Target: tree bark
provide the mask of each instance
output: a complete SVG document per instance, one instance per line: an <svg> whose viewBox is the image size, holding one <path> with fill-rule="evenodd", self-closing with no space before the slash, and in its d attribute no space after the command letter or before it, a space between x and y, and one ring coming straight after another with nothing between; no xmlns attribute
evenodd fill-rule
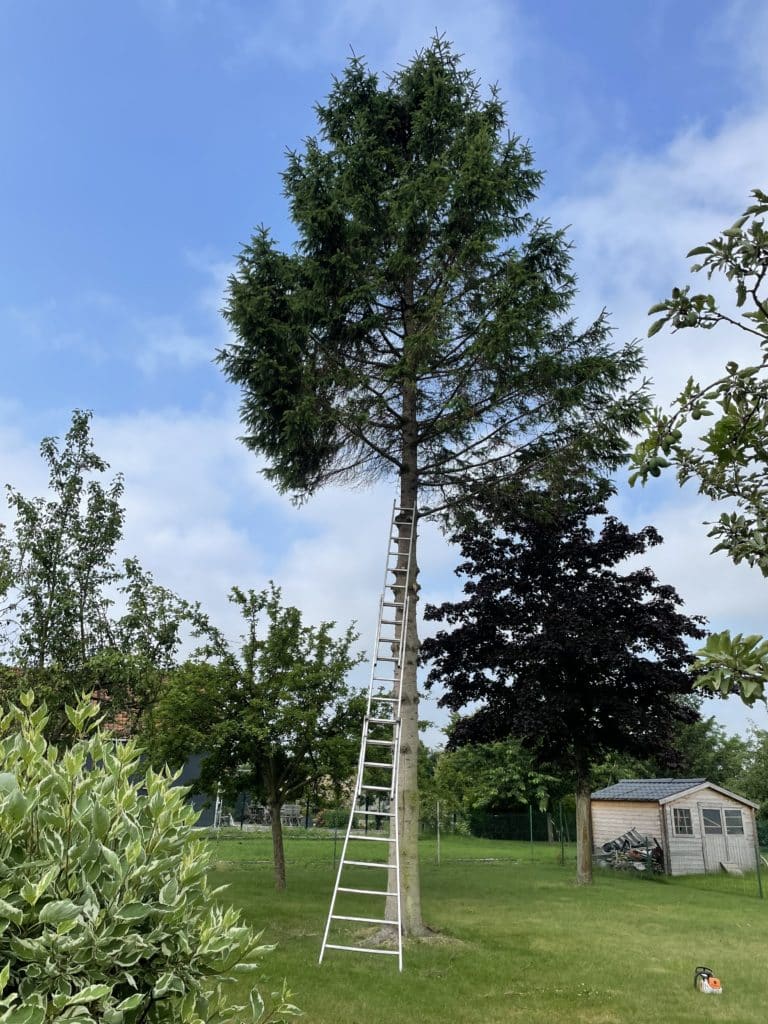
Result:
<svg viewBox="0 0 768 1024"><path fill-rule="evenodd" d="M585 885L592 884L593 878L592 868L593 860L593 838L591 812L591 789L588 776L580 772L577 778L576 799L576 823L577 861L576 880L578 885Z"/></svg>
<svg viewBox="0 0 768 1024"><path fill-rule="evenodd" d="M417 514L418 478L416 428L416 388L405 385L403 391L403 444L400 480L400 507L413 510L413 523L400 522L398 529L398 567L405 569L411 544L411 572L407 581L408 607L405 628L404 660L402 680L398 806L400 859L400 891L403 934L413 936L429 933L422 921L418 848L420 804L418 786L418 704L417 673L419 650L417 623L418 584L417 541ZM388 900L387 918L394 915L394 908ZM390 864L394 855L394 847L390 855Z"/></svg>
<svg viewBox="0 0 768 1024"><path fill-rule="evenodd" d="M286 872L281 815L281 805L270 803L269 807L271 822L271 829L273 845L273 854L275 881L275 889L282 892L286 887Z"/></svg>

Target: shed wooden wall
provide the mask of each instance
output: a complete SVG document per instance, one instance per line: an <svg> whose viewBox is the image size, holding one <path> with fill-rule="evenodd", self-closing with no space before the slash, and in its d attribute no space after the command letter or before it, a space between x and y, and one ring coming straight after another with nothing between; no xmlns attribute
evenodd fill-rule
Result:
<svg viewBox="0 0 768 1024"><path fill-rule="evenodd" d="M670 856L670 873L674 875L705 873L704 852L702 842L708 838L702 835L699 809L702 804L709 807L737 809L741 811L744 828L743 841L729 844L733 848L729 858L747 870L755 870L755 849L756 829L754 809L708 787L686 796L682 796L663 805ZM672 811L674 807L691 809L693 836L675 836Z"/></svg>
<svg viewBox="0 0 768 1024"><path fill-rule="evenodd" d="M755 870L754 852L756 833L755 814L753 808L707 787L687 795L683 795L663 805L653 801L626 801L592 800L593 841L596 853L606 843L620 836L631 828L652 838L656 837L664 849L666 869L673 875L705 873L705 864L703 842L712 837L702 836L700 806L741 809L744 828L743 841L729 843L729 858L748 870ZM674 833L672 812L675 807L690 808L694 835L678 836Z"/></svg>
<svg viewBox="0 0 768 1024"><path fill-rule="evenodd" d="M628 801L592 800L592 809L593 839L596 851L601 848L603 844L617 838L631 828L635 828L639 832L650 837L657 837L663 846L662 827L658 803L651 801Z"/></svg>

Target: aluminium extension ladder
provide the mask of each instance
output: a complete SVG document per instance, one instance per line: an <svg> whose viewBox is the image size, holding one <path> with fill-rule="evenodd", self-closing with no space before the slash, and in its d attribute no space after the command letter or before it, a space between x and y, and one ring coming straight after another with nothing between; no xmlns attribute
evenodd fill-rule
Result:
<svg viewBox="0 0 768 1024"><path fill-rule="evenodd" d="M321 964L327 949L395 956L402 972L402 933L398 801L402 685L409 600L415 529L414 509L394 505L391 519L383 589L379 604L378 620L356 778L351 807L319 958ZM396 937L396 949L329 942L329 934L337 921L392 926ZM385 904L378 917L359 913L361 897L369 904ZM375 844L384 851L383 859L372 858ZM357 878L370 874L375 877L363 887ZM395 908L394 916L387 917L386 906ZM344 913L337 910L340 894ZM377 885L384 871L383 888ZM379 806L371 808L371 799Z"/></svg>

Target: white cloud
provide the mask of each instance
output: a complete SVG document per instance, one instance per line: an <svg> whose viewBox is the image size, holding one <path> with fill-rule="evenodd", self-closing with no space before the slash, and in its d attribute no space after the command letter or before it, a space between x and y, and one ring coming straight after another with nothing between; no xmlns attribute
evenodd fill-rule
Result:
<svg viewBox="0 0 768 1024"><path fill-rule="evenodd" d="M214 353L208 336L191 334L184 327L179 317L161 316L135 321L134 328L139 340L136 355L136 362L141 371L149 376L153 376L173 365L186 369L211 362Z"/></svg>
<svg viewBox="0 0 768 1024"><path fill-rule="evenodd" d="M732 300L732 288L722 279L690 274L685 254L729 226L748 204L751 188L768 184L768 148L755 141L768 137L768 114L763 109L735 117L714 135L692 130L674 139L663 152L653 155L630 154L603 162L579 191L558 198L551 218L557 224L570 222L580 291L579 308L589 315L607 305L619 338L644 337L650 323L646 312L652 304L667 296L675 284L690 284L694 291L714 291L725 303ZM754 346L737 332L729 333L724 343L723 334L683 331L671 337L666 331L646 343L647 362L658 396L665 404L678 392L690 374L705 382L718 374L729 357L742 361Z"/></svg>
<svg viewBox="0 0 768 1024"><path fill-rule="evenodd" d="M407 4L392 3L387 0L322 0L318 4L306 0L288 0L273 7L254 33L251 18L243 26L241 59L271 57L292 68L304 70L322 64L336 65L353 51L367 59L371 66L390 72L400 63L406 62L437 33L443 33L459 47L469 67L481 68L484 82L506 81L516 55L509 41L521 36L516 4L500 0L479 0L471 6L459 0L415 0ZM506 100L511 99L511 91L505 91Z"/></svg>

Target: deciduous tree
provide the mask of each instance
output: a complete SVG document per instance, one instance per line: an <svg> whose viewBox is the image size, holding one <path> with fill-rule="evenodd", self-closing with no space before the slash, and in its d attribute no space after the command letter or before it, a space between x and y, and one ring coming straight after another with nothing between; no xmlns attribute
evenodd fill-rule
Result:
<svg viewBox="0 0 768 1024"><path fill-rule="evenodd" d="M647 416L647 436L638 446L634 455L635 469L629 482L659 476L664 468L675 466L680 484L695 479L700 493L717 502L727 501L732 508L721 513L708 532L717 542L712 551L724 550L736 564L744 561L768 576L768 236L763 217L768 211L768 194L756 188L752 194L755 201L738 220L718 237L689 251L688 256L698 259L691 267L693 273L705 271L709 279L720 273L735 287L734 305L730 307L719 305L712 293L691 293L690 286L676 287L669 298L652 307L649 313L657 317L648 331L650 337L666 326L674 332L689 329L714 330L728 349L728 332L755 339L756 352L747 367L729 359L720 377L702 385L691 376L669 411L656 407ZM725 631L711 635L699 653L702 684L722 694L737 691L748 705L765 697L765 685L768 680L768 643L758 635L746 636ZM704 433L692 439L688 425L705 417L713 417Z"/></svg>
<svg viewBox="0 0 768 1024"><path fill-rule="evenodd" d="M233 590L231 597L243 614L246 630L239 653L225 646L217 663L190 662L171 673L153 714L150 747L154 760L179 765L192 753L203 754L200 788L212 793L219 784L231 795L243 790L253 792L269 809L272 829L276 888L285 889L285 866L280 811L284 804L303 795L312 784L328 776L335 780L345 779L354 771L364 700L350 692L345 677L359 660L352 652L357 635L351 626L339 637L334 637L334 622L322 622L318 627L304 626L298 608L282 606L280 591L273 585L261 592Z"/></svg>
<svg viewBox="0 0 768 1024"><path fill-rule="evenodd" d="M41 453L49 473L48 495L28 498L12 485L7 487L14 523L9 527L0 526L0 662L0 694L13 701L31 684L51 709L46 728L53 742L71 737L71 727L63 709L83 691L96 691L109 719L120 722L125 731L135 733L155 696L160 676L175 663L185 625L190 631L211 636L211 630L201 609L161 586L133 557L118 563L115 553L121 540L124 519L122 475L103 481L109 465L94 449L90 413L76 410L63 441L51 436L41 442Z"/></svg>
<svg viewBox="0 0 768 1024"><path fill-rule="evenodd" d="M594 495L577 483L560 481L557 492L515 487L477 492L455 538L464 558L456 572L465 578L463 600L426 608L425 617L451 625L424 642L424 656L432 660L427 686L443 686L440 703L455 712L477 701L481 707L457 723L450 742L490 742L515 735L545 765L555 765L574 782L577 801L577 881L591 882L590 771L609 751L641 756L666 746L673 722L694 720L697 713L682 696L691 693L690 658L685 639L703 636L700 620L683 615L675 589L659 583L649 568L624 568L623 563L662 541L652 526L635 533L606 512L603 495ZM597 516L602 521L598 533L592 524Z"/></svg>

